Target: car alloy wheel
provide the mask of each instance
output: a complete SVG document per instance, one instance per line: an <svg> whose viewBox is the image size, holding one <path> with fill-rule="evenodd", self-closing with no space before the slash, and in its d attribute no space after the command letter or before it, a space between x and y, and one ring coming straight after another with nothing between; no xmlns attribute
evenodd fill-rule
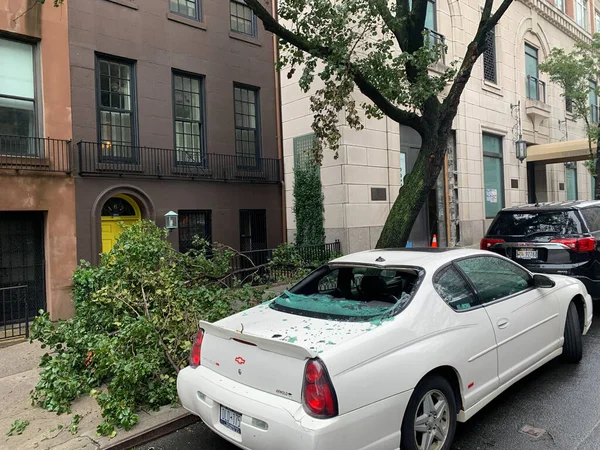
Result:
<svg viewBox="0 0 600 450"><path fill-rule="evenodd" d="M414 423L414 434L415 440L418 450L439 450L443 448L449 433L450 426L448 401L443 393L436 389L429 391L424 395L419 404L416 411Z"/></svg>

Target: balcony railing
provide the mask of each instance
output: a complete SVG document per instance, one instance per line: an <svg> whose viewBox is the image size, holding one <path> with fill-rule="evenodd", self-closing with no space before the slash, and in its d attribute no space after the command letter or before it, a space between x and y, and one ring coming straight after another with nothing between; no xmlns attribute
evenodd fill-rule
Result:
<svg viewBox="0 0 600 450"><path fill-rule="evenodd" d="M20 136L0 135L0 169L11 169L18 170L52 172L71 173L71 162L70 141L47 138L25 137Z"/></svg>
<svg viewBox="0 0 600 450"><path fill-rule="evenodd" d="M199 151L180 150L122 145L109 145L102 143L81 141L77 145L79 164L79 174L83 176L95 176L110 175L166 179L178 179L272 183L281 182L280 161L274 158L263 158L251 156L228 155L204 153Z"/></svg>
<svg viewBox="0 0 600 450"><path fill-rule="evenodd" d="M428 43L430 47L445 45L445 39L444 35L440 34L435 31L427 29L426 33L424 38L426 43ZM445 54L446 50L443 48L441 48L441 54L440 59L438 63L445 64Z"/></svg>
<svg viewBox="0 0 600 450"><path fill-rule="evenodd" d="M527 98L530 99L540 101L546 104L546 83L530 75L527 75Z"/></svg>

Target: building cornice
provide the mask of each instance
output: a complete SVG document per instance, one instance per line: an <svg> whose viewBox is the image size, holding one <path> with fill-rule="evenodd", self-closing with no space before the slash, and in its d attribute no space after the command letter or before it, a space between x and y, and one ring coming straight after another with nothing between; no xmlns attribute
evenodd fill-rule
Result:
<svg viewBox="0 0 600 450"><path fill-rule="evenodd" d="M520 2L537 11L539 15L555 26L567 35L577 41L589 43L591 40L591 35L580 27L566 15L546 0L519 0Z"/></svg>

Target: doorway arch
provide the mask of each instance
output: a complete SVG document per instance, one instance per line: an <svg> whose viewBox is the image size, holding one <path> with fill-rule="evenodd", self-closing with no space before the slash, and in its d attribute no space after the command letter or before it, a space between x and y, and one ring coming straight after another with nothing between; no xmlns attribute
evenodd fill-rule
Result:
<svg viewBox="0 0 600 450"><path fill-rule="evenodd" d="M102 253L106 253L112 249L118 237L125 227L140 221L142 217L140 208L136 201L131 197L125 194L115 194L103 203L101 213Z"/></svg>

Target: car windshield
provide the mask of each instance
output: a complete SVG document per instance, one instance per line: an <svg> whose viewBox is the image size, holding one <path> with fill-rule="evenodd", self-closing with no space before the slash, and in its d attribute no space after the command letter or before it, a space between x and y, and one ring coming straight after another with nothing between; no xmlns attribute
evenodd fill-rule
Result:
<svg viewBox="0 0 600 450"><path fill-rule="evenodd" d="M394 269L385 269L343 266L323 266L304 279L291 289L283 293L270 304L271 308L281 311L311 317L345 321L363 321L382 320L398 313L407 305L416 291L421 270L416 268Z"/></svg>
<svg viewBox="0 0 600 450"><path fill-rule="evenodd" d="M537 235L558 235L565 236L582 234L582 229L580 220L574 211L565 211L513 212L508 211L500 213L490 228L487 236L525 236L525 237Z"/></svg>

